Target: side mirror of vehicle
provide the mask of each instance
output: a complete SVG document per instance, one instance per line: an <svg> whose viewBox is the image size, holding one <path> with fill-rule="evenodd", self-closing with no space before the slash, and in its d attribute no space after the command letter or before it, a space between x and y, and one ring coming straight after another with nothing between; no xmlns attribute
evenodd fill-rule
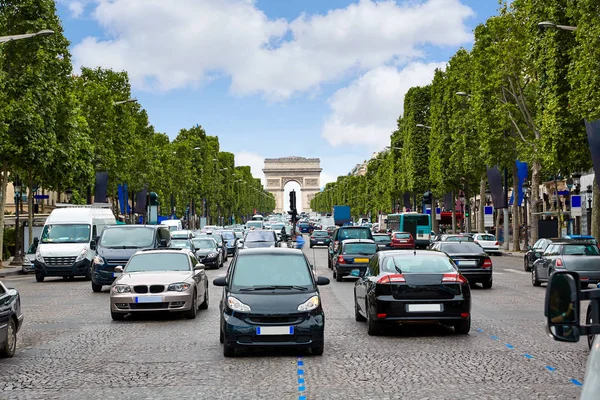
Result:
<svg viewBox="0 0 600 400"><path fill-rule="evenodd" d="M195 272L196 271L200 270L204 270L205 269L205 265L201 263L197 263L194 267Z"/></svg>
<svg viewBox="0 0 600 400"><path fill-rule="evenodd" d="M542 254L538 252L537 252L535 253L534 254L535 258L538 259L542 257Z"/></svg>
<svg viewBox="0 0 600 400"><path fill-rule="evenodd" d="M581 293L579 275L577 273L569 271L560 271L552 274L549 280L546 292L545 305L545 315L547 318L547 326L549 334L557 341L574 342L579 341L580 335L580 295Z"/></svg>
<svg viewBox="0 0 600 400"><path fill-rule="evenodd" d="M96 250L97 247L96 242L95 240L91 240L90 243L89 248L90 246L90 250Z"/></svg>
<svg viewBox="0 0 600 400"><path fill-rule="evenodd" d="M114 268L114 272L121 273L123 273L124 269L123 266L117 266Z"/></svg>
<svg viewBox="0 0 600 400"><path fill-rule="evenodd" d="M328 285L330 284L330 280L326 277L320 276L318 276L316 282L317 285L320 286Z"/></svg>
<svg viewBox="0 0 600 400"><path fill-rule="evenodd" d="M33 243L37 248L37 246L39 243L39 239L38 237L34 237L33 239Z"/></svg>
<svg viewBox="0 0 600 400"><path fill-rule="evenodd" d="M159 247L164 247L164 248L168 247L168 244L167 239L160 239L159 243Z"/></svg>
<svg viewBox="0 0 600 400"><path fill-rule="evenodd" d="M527 249L528 250L532 250L532 246L527 246L526 250Z"/></svg>
<svg viewBox="0 0 600 400"><path fill-rule="evenodd" d="M227 281L226 277L218 277L213 280L213 285L216 286L227 286Z"/></svg>

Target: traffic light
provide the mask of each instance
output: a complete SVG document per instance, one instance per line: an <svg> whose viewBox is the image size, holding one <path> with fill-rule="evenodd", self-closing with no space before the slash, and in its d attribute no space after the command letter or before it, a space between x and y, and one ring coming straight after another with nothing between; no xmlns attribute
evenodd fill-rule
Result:
<svg viewBox="0 0 600 400"><path fill-rule="evenodd" d="M293 189L289 194L290 200L290 210L296 210L296 193Z"/></svg>
<svg viewBox="0 0 600 400"><path fill-rule="evenodd" d="M423 196L422 202L425 204L432 204L433 202L432 192L428 191L424 193Z"/></svg>
<svg viewBox="0 0 600 400"><path fill-rule="evenodd" d="M158 195L156 192L150 192L149 195L149 205L154 206L156 206L160 205L159 201L158 200L159 196Z"/></svg>

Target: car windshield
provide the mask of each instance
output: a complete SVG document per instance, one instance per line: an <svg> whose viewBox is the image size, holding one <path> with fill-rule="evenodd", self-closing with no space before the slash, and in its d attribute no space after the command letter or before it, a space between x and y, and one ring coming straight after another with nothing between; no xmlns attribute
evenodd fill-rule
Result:
<svg viewBox="0 0 600 400"><path fill-rule="evenodd" d="M371 239L370 230L366 228L363 229L342 229L339 233L339 237L341 240L350 239Z"/></svg>
<svg viewBox="0 0 600 400"><path fill-rule="evenodd" d="M344 246L343 254L374 254L377 252L377 248L376 244L372 243L349 243Z"/></svg>
<svg viewBox="0 0 600 400"><path fill-rule="evenodd" d="M172 240L171 243L170 247L175 248L180 248L191 249L191 241L189 240Z"/></svg>
<svg viewBox="0 0 600 400"><path fill-rule="evenodd" d="M230 231L221 231L220 233L222 237L226 240L233 240L235 239L235 235L234 232Z"/></svg>
<svg viewBox="0 0 600 400"><path fill-rule="evenodd" d="M286 225L282 224L272 224L271 227L272 230L277 231L281 231L281 229Z"/></svg>
<svg viewBox="0 0 600 400"><path fill-rule="evenodd" d="M272 231L250 231L246 236L245 242L274 242L275 240Z"/></svg>
<svg viewBox="0 0 600 400"><path fill-rule="evenodd" d="M478 238L478 240L485 241L494 241L495 243L496 239L495 236L491 235L479 235Z"/></svg>
<svg viewBox="0 0 600 400"><path fill-rule="evenodd" d="M477 244L473 243L462 242L464 243L442 243L439 249L447 253L482 253L483 251L481 247Z"/></svg>
<svg viewBox="0 0 600 400"><path fill-rule="evenodd" d="M90 241L90 232L91 228L89 224L52 224L44 226L41 236L41 243L86 243Z"/></svg>
<svg viewBox="0 0 600 400"><path fill-rule="evenodd" d="M215 241L212 239L195 239L191 241L194 245L196 249L216 249L217 245Z"/></svg>
<svg viewBox="0 0 600 400"><path fill-rule="evenodd" d="M398 269L402 273L434 273L438 274L449 273L456 271L451 261L448 257L442 257L435 255L418 255L416 256L412 255L399 255L390 257L386 259L383 270L387 272L398 272Z"/></svg>
<svg viewBox="0 0 600 400"><path fill-rule="evenodd" d="M390 237L387 235L374 235L373 237L375 242L386 242L390 241Z"/></svg>
<svg viewBox="0 0 600 400"><path fill-rule="evenodd" d="M395 233L395 238L400 239L410 239L411 236L410 233Z"/></svg>
<svg viewBox="0 0 600 400"><path fill-rule="evenodd" d="M299 254L240 254L235 263L232 279L232 291L244 288L250 288L264 286L301 286L309 289L314 287L313 281L309 267L303 255Z"/></svg>
<svg viewBox="0 0 600 400"><path fill-rule="evenodd" d="M600 252L597 246L592 244L570 244L568 245L564 245L563 250L564 255L590 255L594 256L596 255L600 255Z"/></svg>
<svg viewBox="0 0 600 400"><path fill-rule="evenodd" d="M472 237L468 236L449 236L445 238L445 241L460 242L471 242L475 240Z"/></svg>
<svg viewBox="0 0 600 400"><path fill-rule="evenodd" d="M183 232L179 231L177 232L172 232L172 238L175 239L188 239L189 237L189 233L187 232Z"/></svg>
<svg viewBox="0 0 600 400"><path fill-rule="evenodd" d="M261 228L263 225L262 221L248 221L246 224L247 227Z"/></svg>
<svg viewBox="0 0 600 400"><path fill-rule="evenodd" d="M104 247L110 248L113 247L128 247L141 248L152 247L155 235L153 229L145 227L136 227L124 226L121 227L104 230L99 244Z"/></svg>
<svg viewBox="0 0 600 400"><path fill-rule="evenodd" d="M318 237L328 237L329 235L327 231L313 231L313 236Z"/></svg>
<svg viewBox="0 0 600 400"><path fill-rule="evenodd" d="M190 271L189 257L185 254L169 253L154 253L147 253L137 254L131 257L124 271L128 273L139 272L179 271Z"/></svg>
<svg viewBox="0 0 600 400"><path fill-rule="evenodd" d="M243 232L239 231L237 231L236 230L235 235L238 239L242 239L243 237Z"/></svg>

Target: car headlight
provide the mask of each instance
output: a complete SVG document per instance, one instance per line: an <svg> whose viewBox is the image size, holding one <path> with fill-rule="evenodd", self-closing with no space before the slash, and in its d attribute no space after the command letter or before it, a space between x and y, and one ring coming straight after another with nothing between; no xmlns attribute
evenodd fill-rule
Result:
<svg viewBox="0 0 600 400"><path fill-rule="evenodd" d="M99 255L96 255L93 260L93 261L95 264L104 265L105 263L105 261L103 257Z"/></svg>
<svg viewBox="0 0 600 400"><path fill-rule="evenodd" d="M126 285L114 285L112 291L115 293L130 293L131 291L131 290L130 286Z"/></svg>
<svg viewBox="0 0 600 400"><path fill-rule="evenodd" d="M81 261L87 257L87 254L88 250L85 246L81 251L79 255L77 257L75 261L76 262L77 262Z"/></svg>
<svg viewBox="0 0 600 400"><path fill-rule="evenodd" d="M219 254L215 252L211 252L213 253L208 254L208 258L216 258L218 255Z"/></svg>
<svg viewBox="0 0 600 400"><path fill-rule="evenodd" d="M243 303L236 298L231 296L228 296L227 301L228 306L231 310L239 312L250 312L251 310L250 306L247 305Z"/></svg>
<svg viewBox="0 0 600 400"><path fill-rule="evenodd" d="M320 296L316 295L307 300L307 301L298 306L298 311L310 311L315 309L319 306L320 302L319 297Z"/></svg>
<svg viewBox="0 0 600 400"><path fill-rule="evenodd" d="M44 259L39 250L36 252L35 259L38 261L42 263L44 263Z"/></svg>
<svg viewBox="0 0 600 400"><path fill-rule="evenodd" d="M183 282L179 282L181 283L174 283L169 285L168 287L168 291L174 291L181 292L185 291L189 289L191 285L187 283Z"/></svg>

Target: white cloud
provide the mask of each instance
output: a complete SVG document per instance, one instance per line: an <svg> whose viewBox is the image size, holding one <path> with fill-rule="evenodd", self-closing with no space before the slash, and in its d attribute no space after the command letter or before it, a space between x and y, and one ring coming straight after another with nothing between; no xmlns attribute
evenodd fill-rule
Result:
<svg viewBox="0 0 600 400"><path fill-rule="evenodd" d="M80 1L72 1L68 3L69 12L70 11L71 12L71 16L74 18L78 18L83 14L84 10L84 4Z"/></svg>
<svg viewBox="0 0 600 400"><path fill-rule="evenodd" d="M326 172L322 172L320 178L320 182L321 188L325 187L327 183L334 182L337 180L337 176L334 175Z"/></svg>
<svg viewBox="0 0 600 400"><path fill-rule="evenodd" d="M362 0L345 8L333 10L324 15L302 15L292 21L270 19L257 7L254 0L179 0L175 3L162 0L100 0L93 15L111 38L104 40L88 37L74 47L73 52L77 65L112 67L129 71L134 86L150 89L166 90L200 84L215 75L231 77L231 91L237 94L260 93L271 99L279 100L317 89L324 83L337 81L385 64L404 62L422 56L418 46L425 44L437 46L457 45L473 39L463 20L473 15L473 11L458 0L428 0L419 4L412 1L399 5L392 1Z"/></svg>
<svg viewBox="0 0 600 400"><path fill-rule="evenodd" d="M445 63L413 63L400 70L391 66L384 66L373 69L363 75L348 86L335 92L329 100L331 111L322 128L322 135L332 146L338 146L346 144L365 145L372 149L379 149L388 144L391 132L395 129L397 117L403 113L404 94L413 86L422 86L430 83L436 68L445 68Z"/></svg>
<svg viewBox="0 0 600 400"><path fill-rule="evenodd" d="M264 165L264 157L258 154L246 151L243 151L235 154L235 166L250 166L252 174L254 178L260 178L264 186L265 184L265 179L263 171Z"/></svg>

